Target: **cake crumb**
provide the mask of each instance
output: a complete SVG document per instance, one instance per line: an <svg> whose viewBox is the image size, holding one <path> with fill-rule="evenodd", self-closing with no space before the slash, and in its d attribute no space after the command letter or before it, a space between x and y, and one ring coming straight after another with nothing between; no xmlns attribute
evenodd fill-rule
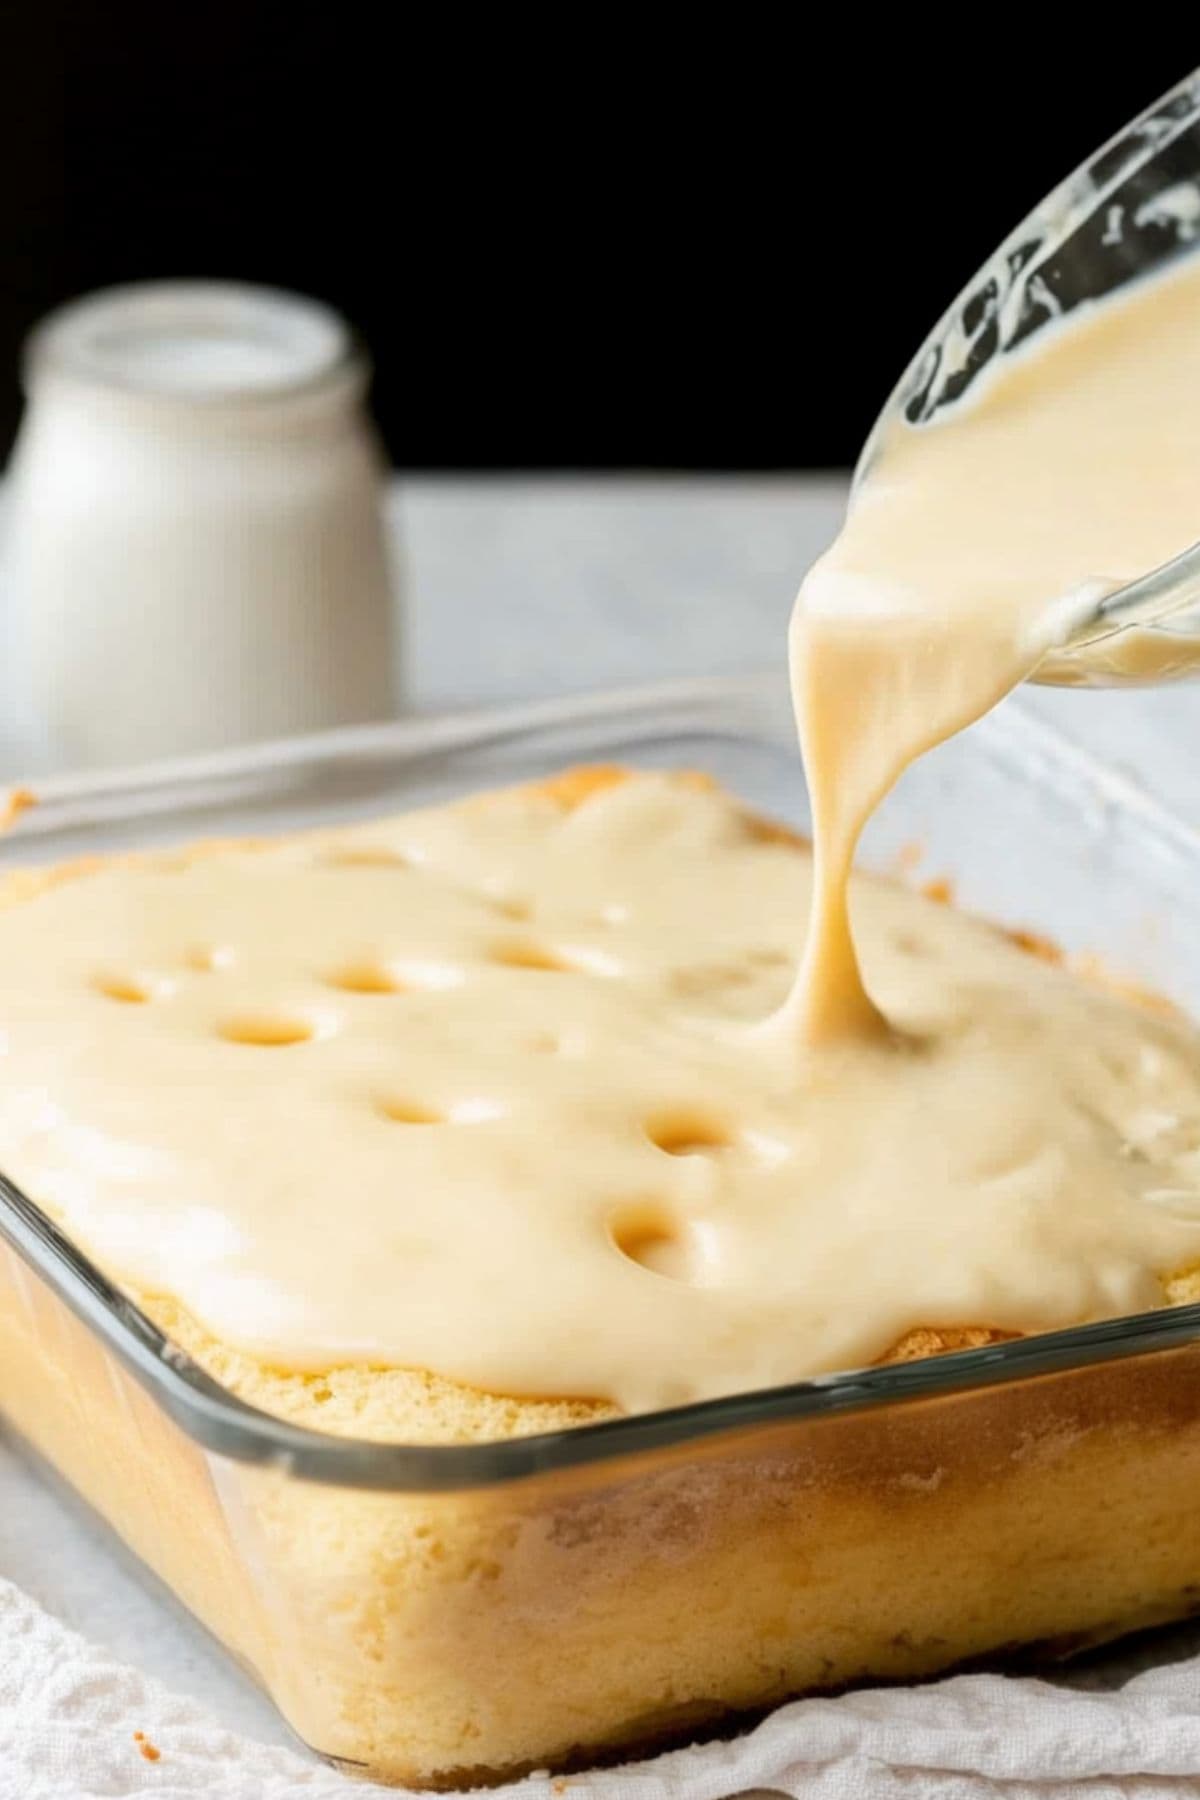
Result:
<svg viewBox="0 0 1200 1800"><path fill-rule="evenodd" d="M149 1762L157 1762L161 1757L161 1752L148 1738L145 1733L140 1730L135 1730L132 1735L142 1757Z"/></svg>
<svg viewBox="0 0 1200 1800"><path fill-rule="evenodd" d="M557 1778L552 1783L552 1790L557 1795L561 1795L566 1793L570 1785L569 1781L563 1778Z"/></svg>
<svg viewBox="0 0 1200 1800"><path fill-rule="evenodd" d="M1054 964L1062 963L1062 951L1053 941L1042 934L1026 928L1015 928L1006 932L1010 939L1018 948L1039 959Z"/></svg>
<svg viewBox="0 0 1200 1800"><path fill-rule="evenodd" d="M948 905L952 903L954 898L954 886L948 877L938 877L926 881L919 890L927 899L939 904Z"/></svg>

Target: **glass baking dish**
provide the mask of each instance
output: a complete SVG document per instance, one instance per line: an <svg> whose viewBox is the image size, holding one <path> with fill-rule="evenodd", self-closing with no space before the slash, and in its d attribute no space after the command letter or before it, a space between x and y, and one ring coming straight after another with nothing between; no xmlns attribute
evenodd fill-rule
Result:
<svg viewBox="0 0 1200 1800"><path fill-rule="evenodd" d="M1200 1608L1200 1306L1193 1305L553 1434L465 1446L381 1445L320 1434L255 1411L178 1351L12 1184L0 1178L0 1402L14 1431L66 1478L267 1689L299 1735L322 1756L384 1781L455 1787L536 1767L565 1768L705 1731L802 1691L921 1676L1028 1645L1063 1652ZM514 710L362 728L126 773L51 780L0 845L0 866L349 819L542 775L579 760L709 769L755 808L804 826L804 791L783 682L766 678L686 684ZM880 813L865 858L914 879L950 877L963 904L1040 933L1200 1012L1194 897L1200 890L1200 836L1023 712L1018 700L921 763Z"/></svg>

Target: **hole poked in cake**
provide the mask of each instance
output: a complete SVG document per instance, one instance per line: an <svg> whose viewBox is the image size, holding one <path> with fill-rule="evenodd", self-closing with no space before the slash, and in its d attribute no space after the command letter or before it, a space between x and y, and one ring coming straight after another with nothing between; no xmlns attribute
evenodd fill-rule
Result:
<svg viewBox="0 0 1200 1800"><path fill-rule="evenodd" d="M623 1203L610 1214L608 1222L609 1239L621 1257L656 1275L693 1286L712 1286L718 1282L720 1270L719 1247L715 1232L708 1223L681 1218L664 1201L641 1199Z"/></svg>
<svg viewBox="0 0 1200 1800"><path fill-rule="evenodd" d="M524 938L512 938L493 945L490 952L490 960L498 965L510 968L544 972L569 972L573 966L568 959L551 947L534 939Z"/></svg>
<svg viewBox="0 0 1200 1800"><path fill-rule="evenodd" d="M354 960L331 971L324 977L327 984L341 991L368 995L391 994L403 991L407 984L397 971L384 962L376 959L366 958Z"/></svg>
<svg viewBox="0 0 1200 1800"><path fill-rule="evenodd" d="M297 1015L277 1014L264 1012L238 1015L222 1020L218 1026L219 1035L228 1042L253 1047L287 1047L310 1041L318 1034L314 1023Z"/></svg>
<svg viewBox="0 0 1200 1800"><path fill-rule="evenodd" d="M702 1106L673 1108L654 1115L645 1122L646 1135L656 1147L672 1156L719 1153L731 1147L734 1141L734 1133L714 1112Z"/></svg>
<svg viewBox="0 0 1200 1800"><path fill-rule="evenodd" d="M427 1126L446 1123L446 1114L432 1105L409 1097L398 1095L387 1095L376 1101L377 1110L383 1118L393 1123L412 1126Z"/></svg>
<svg viewBox="0 0 1200 1800"><path fill-rule="evenodd" d="M127 1005L141 1005L163 996L169 989L169 984L159 978L116 971L103 971L93 978L93 988L107 999Z"/></svg>
<svg viewBox="0 0 1200 1800"><path fill-rule="evenodd" d="M454 964L418 959L357 958L326 973L324 979L327 985L344 992L366 995L396 994L415 991L440 991L462 986L465 977L463 969Z"/></svg>
<svg viewBox="0 0 1200 1800"><path fill-rule="evenodd" d="M590 945L579 945L568 950L555 947L531 938L513 938L493 945L489 953L492 962L504 967L540 972L572 973L614 978L622 973L622 963L609 952Z"/></svg>

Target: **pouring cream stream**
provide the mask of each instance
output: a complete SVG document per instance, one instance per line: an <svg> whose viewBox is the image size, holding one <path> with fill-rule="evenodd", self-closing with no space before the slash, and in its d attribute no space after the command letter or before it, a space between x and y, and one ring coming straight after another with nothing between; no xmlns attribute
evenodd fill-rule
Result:
<svg viewBox="0 0 1200 1800"><path fill-rule="evenodd" d="M789 636L793 694L813 808L816 872L805 959L785 1016L808 1044L879 1036L883 1023L863 984L850 927L846 886L855 847L866 820L911 761L978 718L1025 678L1101 597L1177 555L1200 535L1200 263L1188 263L1046 333L972 394L971 405L918 429L897 420L856 491L841 536L812 569L799 592ZM1119 640L1129 657L1152 635L1126 632ZM1176 663L1188 650L1170 639Z"/></svg>

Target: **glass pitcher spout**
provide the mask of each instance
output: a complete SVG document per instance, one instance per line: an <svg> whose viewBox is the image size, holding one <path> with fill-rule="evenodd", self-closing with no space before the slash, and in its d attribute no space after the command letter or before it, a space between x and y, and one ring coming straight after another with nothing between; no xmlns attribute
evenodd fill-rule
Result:
<svg viewBox="0 0 1200 1800"><path fill-rule="evenodd" d="M1200 72L1197 68L1122 130L1055 189L1001 244L942 317L909 365L880 414L854 472L856 487L896 431L922 430L949 413L970 407L1001 359L1019 356L1039 332L1071 330L1071 314L1200 253ZM1171 561L1106 594L1080 620L1067 642L1045 658L1030 679L1037 682L1070 686L1144 684L1200 675L1200 541ZM1200 495L1195 529L1200 540Z"/></svg>

